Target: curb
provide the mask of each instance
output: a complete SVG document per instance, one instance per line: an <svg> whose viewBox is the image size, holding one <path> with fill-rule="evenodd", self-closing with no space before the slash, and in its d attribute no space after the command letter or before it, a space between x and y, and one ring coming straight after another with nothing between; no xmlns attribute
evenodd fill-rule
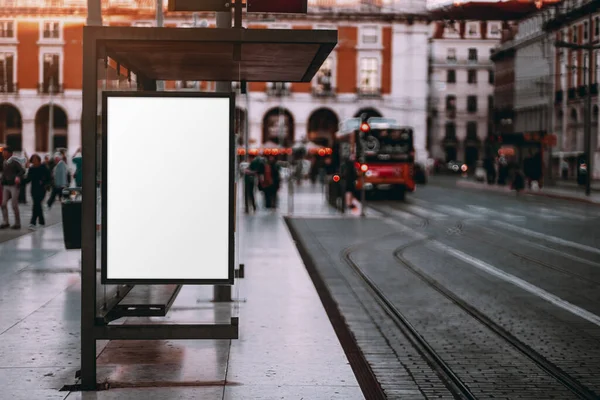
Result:
<svg viewBox="0 0 600 400"><path fill-rule="evenodd" d="M539 191L523 190L522 193L530 195L537 196L552 198L571 201L583 203L598 206L600 206L600 202L585 198L554 193L549 192ZM456 184L458 187L482 189L484 190L491 191L508 194L514 192L508 187L504 187L492 186L484 184L477 183L469 181L457 181Z"/></svg>

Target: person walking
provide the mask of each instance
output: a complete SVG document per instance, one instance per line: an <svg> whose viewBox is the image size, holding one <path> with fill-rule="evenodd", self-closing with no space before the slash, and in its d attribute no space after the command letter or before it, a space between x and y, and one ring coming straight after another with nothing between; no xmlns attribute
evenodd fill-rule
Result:
<svg viewBox="0 0 600 400"><path fill-rule="evenodd" d="M22 182L20 186L19 195L19 204L27 204L27 199L26 192L27 186L25 182ZM19 158L19 160L21 164L26 171L29 166L29 162L27 152L23 152L23 157Z"/></svg>
<svg viewBox="0 0 600 400"><path fill-rule="evenodd" d="M2 176L1 181L3 189L1 206L3 219L0 229L5 229L9 227L16 230L21 228L19 206L18 202L21 180L25 173L25 171L18 158L13 155L13 150L9 147L5 147L3 150L3 157L4 161L2 165ZM13 226L10 227L8 211L8 202L11 201L11 205L14 213L15 222Z"/></svg>
<svg viewBox="0 0 600 400"><path fill-rule="evenodd" d="M245 211L246 214L249 214L251 207L253 212L256 212L257 208L256 206L255 193L256 180L258 172L260 165L260 160L252 156L250 163L244 172L244 189Z"/></svg>
<svg viewBox="0 0 600 400"><path fill-rule="evenodd" d="M46 193L46 188L51 179L50 172L47 167L43 164L40 156L36 154L33 154L30 160L30 165L25 178L25 182L31 182L31 193L33 204L32 215L29 227L31 231L36 228L36 224L39 222L40 226L45 226L45 221L43 212L42 203Z"/></svg>
<svg viewBox="0 0 600 400"><path fill-rule="evenodd" d="M74 178L76 187L82 187L82 159L81 148L78 148L75 152L72 158L72 161L75 166Z"/></svg>
<svg viewBox="0 0 600 400"><path fill-rule="evenodd" d="M259 184L264 194L265 200L265 208L275 210L277 206L277 192L279 188L279 171L273 156L263 163L261 170Z"/></svg>
<svg viewBox="0 0 600 400"><path fill-rule="evenodd" d="M356 190L356 182L358 178L358 174L356 170L354 159L350 158L342 165L341 172L342 178L344 182L345 189L344 191L346 208L355 209L356 205L354 203L354 194Z"/></svg>
<svg viewBox="0 0 600 400"><path fill-rule="evenodd" d="M63 155L58 153L54 155L55 166L53 172L53 186L51 194L49 199L47 203L48 208L51 208L57 196L62 199L62 190L68 186L68 173L67 166L63 159Z"/></svg>

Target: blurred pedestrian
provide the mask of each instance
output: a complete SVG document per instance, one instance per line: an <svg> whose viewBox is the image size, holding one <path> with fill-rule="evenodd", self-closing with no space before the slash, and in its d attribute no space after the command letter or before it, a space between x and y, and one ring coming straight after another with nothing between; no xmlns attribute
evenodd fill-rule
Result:
<svg viewBox="0 0 600 400"><path fill-rule="evenodd" d="M46 193L46 188L50 181L50 172L47 167L43 164L40 156L36 154L31 156L30 162L30 166L25 177L25 181L31 183L31 193L33 204L32 215L29 227L31 230L35 229L38 222L41 226L45 226L45 221L43 212L42 203Z"/></svg>
<svg viewBox="0 0 600 400"><path fill-rule="evenodd" d="M22 204L27 204L26 186L27 186L25 182L21 182L21 184L19 188L19 203ZM21 164L26 171L29 166L29 162L27 152L23 152L23 157L20 157L19 160Z"/></svg>
<svg viewBox="0 0 600 400"><path fill-rule="evenodd" d="M349 207L351 209L355 209L354 198L355 200L354 194L356 190L356 182L358 178L358 174L356 170L355 162L351 157L342 165L341 172L342 178L344 183L345 191L344 196L345 194L346 207Z"/></svg>
<svg viewBox="0 0 600 400"><path fill-rule="evenodd" d="M75 152L73 156L72 161L75 166L74 178L76 187L82 187L82 159L81 148L78 148Z"/></svg>
<svg viewBox="0 0 600 400"><path fill-rule="evenodd" d="M53 176L53 185L50 197L47 203L49 209L51 208L57 196L62 200L62 192L68 185L68 169L66 164L63 159L63 155L57 152L54 157L55 166L52 174Z"/></svg>
<svg viewBox="0 0 600 400"><path fill-rule="evenodd" d="M260 159L251 155L250 163L244 172L244 187L245 213L249 214L251 207L253 212L256 212L257 208L256 204L255 195L256 179L257 181L258 172L260 168Z"/></svg>
<svg viewBox="0 0 600 400"><path fill-rule="evenodd" d="M274 211L277 207L277 194L280 182L280 174L279 167L276 162L274 157L270 156L268 160L262 164L259 183L265 198L265 207Z"/></svg>
<svg viewBox="0 0 600 400"><path fill-rule="evenodd" d="M1 179L3 190L1 207L3 218L3 222L0 226L0 229L5 229L9 227L8 202L11 201L11 205L14 213L15 222L11 229L21 229L20 216L18 201L20 184L25 171L19 159L13 155L13 150L9 147L5 147L3 150L2 179Z"/></svg>
<svg viewBox="0 0 600 400"><path fill-rule="evenodd" d="M563 180L567 180L569 175L569 165L567 161L563 158L560 163L561 175Z"/></svg>

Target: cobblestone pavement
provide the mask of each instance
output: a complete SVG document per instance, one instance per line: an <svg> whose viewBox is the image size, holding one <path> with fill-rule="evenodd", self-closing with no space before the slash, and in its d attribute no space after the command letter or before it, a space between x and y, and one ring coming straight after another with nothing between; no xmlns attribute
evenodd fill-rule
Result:
<svg viewBox="0 0 600 400"><path fill-rule="evenodd" d="M530 196L515 197L456 188L435 186L435 182L407 198L405 203L380 201L369 203L383 217L358 220L291 219L291 223L331 291L381 384L390 398L409 398L391 388L392 383L420 398L452 397L444 383L382 310L359 277L351 270L340 254L352 247L349 257L378 288L477 398L539 399L600 398L600 290L600 207L554 199ZM541 361L536 362L401 263L393 252L420 237L425 239L401 250L401 257L444 289L464 302ZM582 390L578 396L548 372L548 368L565 376Z"/></svg>

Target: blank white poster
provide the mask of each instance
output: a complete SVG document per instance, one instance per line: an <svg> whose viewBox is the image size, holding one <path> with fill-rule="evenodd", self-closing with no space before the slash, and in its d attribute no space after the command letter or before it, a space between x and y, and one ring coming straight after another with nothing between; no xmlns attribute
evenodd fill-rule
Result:
<svg viewBox="0 0 600 400"><path fill-rule="evenodd" d="M106 110L107 122L106 130L107 182L107 238L106 279L111 280L224 280L229 279L230 147L230 98L168 97L109 97Z"/></svg>

